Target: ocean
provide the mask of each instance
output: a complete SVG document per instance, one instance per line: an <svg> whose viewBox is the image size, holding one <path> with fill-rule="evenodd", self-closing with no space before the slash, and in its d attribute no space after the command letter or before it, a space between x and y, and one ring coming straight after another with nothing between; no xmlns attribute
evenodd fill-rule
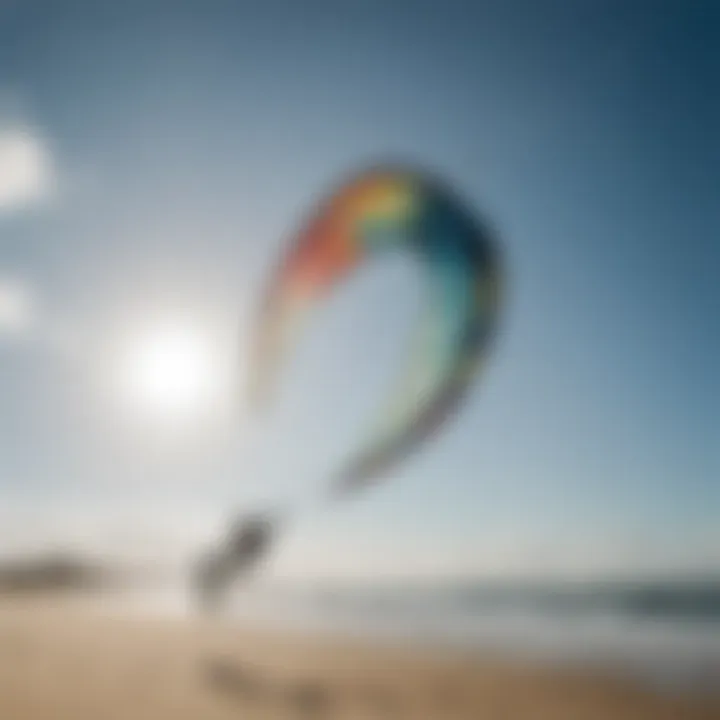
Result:
<svg viewBox="0 0 720 720"><path fill-rule="evenodd" d="M263 584L236 593L223 621L266 628L367 638L393 644L451 649L465 653L598 670L607 674L630 676L669 692L720 693L720 580L585 583L539 582L475 582L295 585ZM187 596L154 598L155 607L167 611L171 606L193 612Z"/></svg>

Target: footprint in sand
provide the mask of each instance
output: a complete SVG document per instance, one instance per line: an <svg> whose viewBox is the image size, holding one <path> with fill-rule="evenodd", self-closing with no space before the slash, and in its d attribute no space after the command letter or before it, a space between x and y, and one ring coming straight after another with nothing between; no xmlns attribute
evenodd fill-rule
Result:
<svg viewBox="0 0 720 720"><path fill-rule="evenodd" d="M210 686L215 690L238 699L253 701L268 695L268 685L261 679L256 671L233 662L233 663L222 660L215 660L208 663L205 668L205 677Z"/></svg>
<svg viewBox="0 0 720 720"><path fill-rule="evenodd" d="M316 718L329 717L329 714L333 708L331 693L329 689L318 683L307 682L298 684L288 689L285 693L285 697L288 703L299 716L305 718Z"/></svg>

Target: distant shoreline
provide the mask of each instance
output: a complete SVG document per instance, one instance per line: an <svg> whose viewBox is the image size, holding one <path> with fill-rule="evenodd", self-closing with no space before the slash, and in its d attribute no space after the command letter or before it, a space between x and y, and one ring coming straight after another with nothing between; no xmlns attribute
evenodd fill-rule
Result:
<svg viewBox="0 0 720 720"><path fill-rule="evenodd" d="M0 595L32 595L39 594L114 590L146 584L155 578L155 574L150 571L82 558L70 554L54 553L0 560Z"/></svg>

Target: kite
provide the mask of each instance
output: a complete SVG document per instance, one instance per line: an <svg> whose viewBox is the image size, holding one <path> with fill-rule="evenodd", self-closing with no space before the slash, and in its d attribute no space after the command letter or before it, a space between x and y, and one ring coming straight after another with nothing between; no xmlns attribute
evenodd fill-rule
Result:
<svg viewBox="0 0 720 720"><path fill-rule="evenodd" d="M250 389L253 405L259 410L269 404L282 362L312 311L339 283L364 262L391 251L409 252L423 266L428 291L415 342L396 388L365 441L337 472L332 482L333 493L342 494L359 489L379 479L435 433L465 397L486 356L497 326L501 274L499 253L489 228L471 213L455 195L434 177L406 167L375 167L353 177L319 207L294 240L269 283L260 314L251 366Z"/></svg>

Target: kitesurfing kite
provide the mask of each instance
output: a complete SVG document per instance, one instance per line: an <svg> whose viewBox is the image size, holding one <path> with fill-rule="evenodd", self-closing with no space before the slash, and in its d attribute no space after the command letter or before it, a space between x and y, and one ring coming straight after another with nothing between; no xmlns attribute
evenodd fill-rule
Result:
<svg viewBox="0 0 720 720"><path fill-rule="evenodd" d="M266 406L275 385L280 361L284 358L304 321L334 287L367 260L389 252L409 252L422 263L426 274L427 304L421 316L417 339L393 396L366 442L339 470L333 482L339 491L356 489L379 478L434 433L464 397L479 368L497 324L500 275L498 251L487 227L480 223L447 188L425 174L402 168L376 168L355 177L325 202L298 235L268 287L259 322L251 367L250 390L256 406Z"/></svg>
<svg viewBox="0 0 720 720"><path fill-rule="evenodd" d="M498 247L489 227L436 178L410 167L374 167L353 177L321 203L291 243L288 251L269 281L260 311L250 366L250 400L256 410L268 408L279 379L281 367L314 309L345 279L363 263L391 252L405 252L419 261L424 270L427 293L426 305L420 315L417 338L389 403L382 409L368 437L330 479L329 496L344 496L379 480L438 430L465 397L484 361L497 327L500 299L501 265Z"/></svg>

